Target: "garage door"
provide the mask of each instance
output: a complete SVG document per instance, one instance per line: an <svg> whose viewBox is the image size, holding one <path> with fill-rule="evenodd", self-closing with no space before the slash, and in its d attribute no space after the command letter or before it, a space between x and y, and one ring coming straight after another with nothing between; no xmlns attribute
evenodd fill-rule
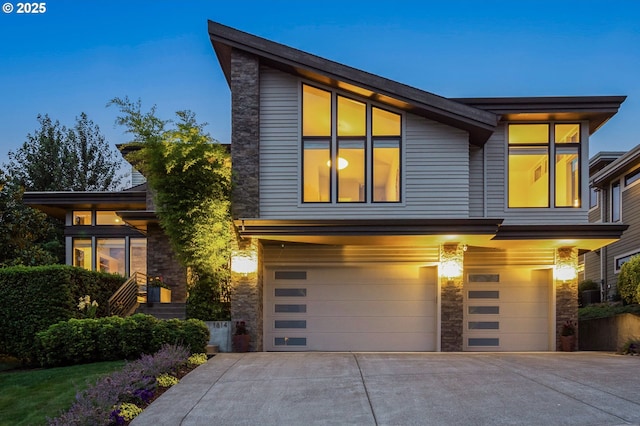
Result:
<svg viewBox="0 0 640 426"><path fill-rule="evenodd" d="M267 268L265 294L265 349L271 351L435 351L436 322L435 307L436 269L407 265L363 264L353 266L294 268Z"/></svg>
<svg viewBox="0 0 640 426"><path fill-rule="evenodd" d="M550 351L550 341L551 269L537 270L529 268L510 268L500 270L486 270L468 271L464 289L464 351Z"/></svg>

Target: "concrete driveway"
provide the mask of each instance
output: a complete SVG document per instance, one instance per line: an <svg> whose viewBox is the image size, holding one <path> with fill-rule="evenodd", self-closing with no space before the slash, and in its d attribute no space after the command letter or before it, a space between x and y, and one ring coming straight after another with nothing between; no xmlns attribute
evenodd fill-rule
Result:
<svg viewBox="0 0 640 426"><path fill-rule="evenodd" d="M136 426L185 425L528 425L611 425L640 424L640 358L603 353L269 353L219 354L184 378L146 409L132 424Z"/></svg>

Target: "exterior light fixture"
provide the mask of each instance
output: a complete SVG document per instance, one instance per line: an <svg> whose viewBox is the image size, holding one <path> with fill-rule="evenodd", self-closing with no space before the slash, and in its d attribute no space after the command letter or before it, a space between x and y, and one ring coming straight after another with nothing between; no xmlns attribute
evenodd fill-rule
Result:
<svg viewBox="0 0 640 426"><path fill-rule="evenodd" d="M231 260L231 271L235 273L246 275L257 272L258 264L257 253L254 251L242 250L232 251Z"/></svg>
<svg viewBox="0 0 640 426"><path fill-rule="evenodd" d="M442 245L440 251L440 259L438 272L440 277L446 278L450 281L463 278L463 257L464 250L462 245L456 244Z"/></svg>
<svg viewBox="0 0 640 426"><path fill-rule="evenodd" d="M574 280L577 276L577 272L576 268L569 264L557 264L555 267L555 276L557 280L566 281Z"/></svg>

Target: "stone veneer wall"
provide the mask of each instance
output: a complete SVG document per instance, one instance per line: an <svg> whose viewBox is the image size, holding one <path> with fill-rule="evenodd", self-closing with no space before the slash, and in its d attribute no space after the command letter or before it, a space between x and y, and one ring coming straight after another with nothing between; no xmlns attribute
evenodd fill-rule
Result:
<svg viewBox="0 0 640 426"><path fill-rule="evenodd" d="M440 247L440 264L439 276L441 292L441 351L446 352L463 351L463 313L464 309L463 298L463 274L462 267L464 260L464 250L462 245L458 244L445 244ZM456 272L448 271L459 276L451 277L444 276L448 267L444 264L452 264L457 265L461 269Z"/></svg>
<svg viewBox="0 0 640 426"><path fill-rule="evenodd" d="M149 277L162 276L164 281L172 288L172 303L182 303L186 302L187 293L186 276L186 270L177 260L167 236L157 223L149 223L147 231L147 274Z"/></svg>
<svg viewBox="0 0 640 426"><path fill-rule="evenodd" d="M441 351L446 352L454 352L463 350L463 295L462 280L450 280L443 276L441 279Z"/></svg>
<svg viewBox="0 0 640 426"><path fill-rule="evenodd" d="M232 134L231 153L233 169L232 212L234 218L259 218L259 212L259 104L259 59L253 55L233 49L231 56L231 80L230 84L232 95Z"/></svg>
<svg viewBox="0 0 640 426"><path fill-rule="evenodd" d="M257 272L244 275L232 272L231 289L231 315L232 323L235 328L236 321L244 321L251 338L250 351L263 351L263 276L262 272L263 268L263 254L262 245L256 240L238 239L236 250L257 252L258 263Z"/></svg>
<svg viewBox="0 0 640 426"><path fill-rule="evenodd" d="M560 340L560 334L564 323L568 320L572 321L576 324L575 347L578 348L579 338L579 330L577 329L578 313L578 279L576 275L574 279L562 281L555 278L556 296L556 347L559 351L561 347ZM562 263L570 265L577 270L578 264L577 248L559 248L556 252L556 265Z"/></svg>

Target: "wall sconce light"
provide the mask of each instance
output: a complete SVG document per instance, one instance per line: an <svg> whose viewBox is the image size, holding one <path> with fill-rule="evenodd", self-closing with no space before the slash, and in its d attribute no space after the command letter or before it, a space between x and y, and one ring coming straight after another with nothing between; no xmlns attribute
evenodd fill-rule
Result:
<svg viewBox="0 0 640 426"><path fill-rule="evenodd" d="M438 272L440 277L444 277L451 281L462 278L463 274L463 268L464 246L458 244L442 245L440 251L440 259Z"/></svg>
<svg viewBox="0 0 640 426"><path fill-rule="evenodd" d="M577 272L576 268L572 265L568 264L561 264L563 263L555 265L555 276L557 280L566 281L574 280L577 276Z"/></svg>
<svg viewBox="0 0 640 426"><path fill-rule="evenodd" d="M241 250L233 250L231 257L231 271L235 273L246 275L257 272L258 267L258 263L257 254L255 251Z"/></svg>

